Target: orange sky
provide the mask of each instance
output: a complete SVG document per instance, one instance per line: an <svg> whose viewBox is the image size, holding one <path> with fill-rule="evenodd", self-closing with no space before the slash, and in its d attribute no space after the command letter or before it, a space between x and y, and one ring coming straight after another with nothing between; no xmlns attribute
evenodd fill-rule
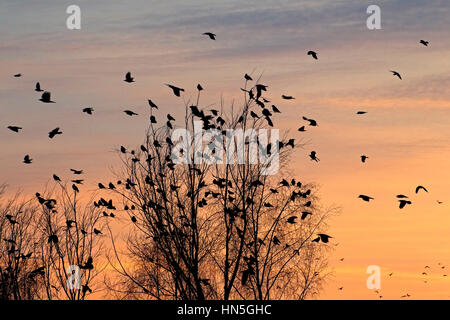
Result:
<svg viewBox="0 0 450 320"><path fill-rule="evenodd" d="M407 293L418 299L450 299L450 198L447 192L450 186L449 158L450 154L450 68L449 7L443 8L441 1L428 1L425 8L414 1L379 1L382 12L382 30L369 31L365 25L367 1L279 1L276 5L261 0L243 8L239 1L209 4L196 0L179 2L169 1L162 3L108 1L108 6L79 1L82 12L82 30L70 31L65 28L65 4L55 4L50 1L36 1L31 4L0 3L0 64L0 146L0 182L7 182L12 190L37 191L56 173L63 178L69 178L69 168L86 170L84 190L93 190L97 182L112 176L110 170L119 164L114 149L121 145L132 146L140 144L147 125L148 97L160 106L159 117L169 113L180 119L184 112L182 101L172 95L162 83L173 83L186 89L184 100L194 95L197 82L205 88L203 105L218 104L222 96L227 105L242 97L240 90L244 73L250 73L269 86L269 98L282 112L275 125L282 130L289 130L294 137L308 143L303 150L297 150L291 169L292 175L319 184L323 204L341 206L341 214L332 219L330 233L338 245L330 260L333 275L320 297L325 299L368 299L378 296L366 288L366 266L377 265L382 269L381 293L384 298L395 299ZM56 104L42 104L33 90L36 81L51 92ZM304 133L297 132L302 115L318 120L319 126ZM400 211L395 195L401 193L409 195L414 204ZM137 80L132 86L121 81L126 71L131 71ZM65 134L49 141L47 132L59 126ZM20 125L25 129L18 135L6 130L7 125ZM361 192L376 198L368 204L356 198ZM307 156L311 150L317 151L321 163L311 162ZM123 109L132 109L141 115L132 119L123 115ZM210 41L200 34L206 31L217 33L217 41ZM413 190L421 183L431 192L416 195ZM21 162L25 154L30 154L35 162L27 167ZM93 117L81 113L81 109L88 106L96 108ZM318 51L319 60L315 61L305 53L309 50ZM397 70L403 75L403 81L393 77L388 70ZM297 97L294 101L281 101L281 93ZM424 265L432 266L427 277L421 275ZM424 47L417 42L421 39L430 40L430 47ZM366 164L359 162L361 153L370 156ZM358 110L369 111L366 115L356 116ZM14 73L23 73L22 78L12 78Z"/></svg>

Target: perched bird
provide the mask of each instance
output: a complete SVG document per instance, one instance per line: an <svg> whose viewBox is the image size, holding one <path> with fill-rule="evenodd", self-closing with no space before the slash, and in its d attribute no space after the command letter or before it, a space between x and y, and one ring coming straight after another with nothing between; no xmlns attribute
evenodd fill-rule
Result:
<svg viewBox="0 0 450 320"><path fill-rule="evenodd" d="M124 110L123 112L129 116L138 115L138 114L130 110Z"/></svg>
<svg viewBox="0 0 450 320"><path fill-rule="evenodd" d="M127 72L125 76L125 77L124 81L130 83L134 82L134 78L131 76L131 72Z"/></svg>
<svg viewBox="0 0 450 320"><path fill-rule="evenodd" d="M216 40L216 34L210 32L207 32L203 33L203 35L207 35L211 40Z"/></svg>
<svg viewBox="0 0 450 320"><path fill-rule="evenodd" d="M275 113L281 113L279 109L274 105L272 105L272 111Z"/></svg>
<svg viewBox="0 0 450 320"><path fill-rule="evenodd" d="M309 51L308 50L307 55L311 55L313 58L317 60L318 59L317 54L317 53L313 51Z"/></svg>
<svg viewBox="0 0 450 320"><path fill-rule="evenodd" d="M38 92L42 92L43 91L40 86L40 84L38 81L35 86L35 91Z"/></svg>
<svg viewBox="0 0 450 320"><path fill-rule="evenodd" d="M172 89L173 92L175 96L180 97L180 93L186 91L182 88L181 88L168 84L165 85Z"/></svg>
<svg viewBox="0 0 450 320"><path fill-rule="evenodd" d="M27 164L31 164L33 159L31 159L29 155L25 155L23 162L23 163Z"/></svg>
<svg viewBox="0 0 450 320"><path fill-rule="evenodd" d="M365 195L359 195L358 198L360 198L364 201L369 202L369 201L374 199L375 198Z"/></svg>
<svg viewBox="0 0 450 320"><path fill-rule="evenodd" d="M59 135L63 133L62 130L61 132L59 127L57 128L56 128L51 131L50 131L48 135L50 139L52 139L57 135Z"/></svg>
<svg viewBox="0 0 450 320"><path fill-rule="evenodd" d="M53 174L53 178L55 182L56 181L61 182L60 176L59 178L56 174Z"/></svg>
<svg viewBox="0 0 450 320"><path fill-rule="evenodd" d="M86 114L92 115L92 113L94 110L95 109L91 107L87 107L82 110L83 113L88 113Z"/></svg>
<svg viewBox="0 0 450 320"><path fill-rule="evenodd" d="M199 84L197 84L197 89L198 91L202 91L203 89L203 87Z"/></svg>
<svg viewBox="0 0 450 320"><path fill-rule="evenodd" d="M430 41L421 40L418 42L424 45L424 46L428 46L429 42Z"/></svg>
<svg viewBox="0 0 450 320"><path fill-rule="evenodd" d="M399 202L399 207L400 209L404 208L408 203L410 206L411 202L411 201L403 199L400 199Z"/></svg>
<svg viewBox="0 0 450 320"><path fill-rule="evenodd" d="M105 189L105 187L102 183L98 183L98 188L101 189Z"/></svg>
<svg viewBox="0 0 450 320"><path fill-rule="evenodd" d="M47 91L44 91L41 96L41 99L38 99L44 103L55 103L55 102L51 100L51 93Z"/></svg>
<svg viewBox="0 0 450 320"><path fill-rule="evenodd" d="M93 230L94 234L98 235L103 233L99 230L95 228Z"/></svg>
<svg viewBox="0 0 450 320"><path fill-rule="evenodd" d="M244 76L245 80L248 81L252 81L253 80L251 76L250 76L246 73Z"/></svg>
<svg viewBox="0 0 450 320"><path fill-rule="evenodd" d="M365 155L361 155L361 159L362 163L366 163L365 162L368 158L369 157Z"/></svg>
<svg viewBox="0 0 450 320"><path fill-rule="evenodd" d="M420 185L416 187L415 191L416 195L421 189L428 193L428 190L424 187Z"/></svg>
<svg viewBox="0 0 450 320"><path fill-rule="evenodd" d="M74 184L73 183L72 188L75 192L76 193L80 192L79 191L78 187Z"/></svg>
<svg viewBox="0 0 450 320"><path fill-rule="evenodd" d="M397 76L401 81L402 79L401 75L397 72L392 70L389 71L392 72L394 76Z"/></svg>
<svg viewBox="0 0 450 320"><path fill-rule="evenodd" d="M313 162L314 161L319 162L320 160L321 159L317 158L316 153L316 151L311 151L310 155L309 156Z"/></svg>
<svg viewBox="0 0 450 320"><path fill-rule="evenodd" d="M282 94L282 98L286 100L290 100L295 99L293 96L283 95Z"/></svg>
<svg viewBox="0 0 450 320"><path fill-rule="evenodd" d="M14 132L18 133L21 129L22 131L22 127L14 126L8 126L7 128Z"/></svg>
<svg viewBox="0 0 450 320"><path fill-rule="evenodd" d="M158 109L158 107L152 100L148 99L148 103L151 108Z"/></svg>

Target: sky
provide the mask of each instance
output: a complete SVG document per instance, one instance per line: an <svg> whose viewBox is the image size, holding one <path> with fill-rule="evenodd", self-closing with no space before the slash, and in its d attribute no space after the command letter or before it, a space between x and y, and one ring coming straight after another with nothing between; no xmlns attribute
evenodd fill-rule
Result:
<svg viewBox="0 0 450 320"><path fill-rule="evenodd" d="M218 105L222 99L228 105L242 97L243 74L248 73L269 87L269 99L282 111L276 125L306 145L296 152L290 167L292 175L319 185L323 206L340 206L340 214L333 217L329 232L337 245L330 259L332 274L318 299L378 299L378 295L366 287L366 267L377 264L382 271L380 295L388 299L397 299L408 292L414 299L450 299L450 197L447 192L450 186L449 158L450 154L450 8L447 0L349 1L326 0L302 1L213 1L188 0L182 1L8 1L0 0L0 183L8 183L10 191L37 192L55 172L64 179L70 176L69 168L85 169L86 188L93 190L100 177L109 177L119 163L115 150L121 145L134 146L142 142L147 125L149 97L160 106L162 118L167 112L179 118L185 113L182 100L173 96L163 84L172 83L186 89L184 100L194 97L197 82L205 88L202 100L203 105ZM366 26L367 6L377 4L381 10L381 30L369 30ZM67 30L67 7L73 4L81 7L81 30ZM51 92L55 104L42 104L33 89L36 81ZM318 120L319 126L301 134L295 130L304 123L302 115ZM400 193L409 195L413 204L400 211L395 196ZM56 126L65 133L50 141L46 134ZM123 82L124 74L130 70L137 81L131 86ZM19 125L25 129L18 135L6 129L8 125ZM369 194L376 199L368 204L357 198L359 194ZM26 153L34 159L33 165L27 167L21 162ZM128 118L121 112L126 109L134 110L141 116ZM320 163L310 161L308 155L311 150L317 151ZM428 187L429 193L414 194L418 184ZM94 116L84 115L80 109L94 106ZM218 34L214 42L201 34L208 31ZM315 61L305 53L309 50L317 51L319 60ZM293 101L281 100L282 93L296 97ZM418 43L420 38L430 41L428 48ZM364 165L359 158L362 153L370 157ZM397 70L404 80L395 77L388 70ZM422 275L425 265L431 266L427 276ZM355 115L358 110L368 111L363 117ZM23 73L21 78L13 78L15 73Z"/></svg>

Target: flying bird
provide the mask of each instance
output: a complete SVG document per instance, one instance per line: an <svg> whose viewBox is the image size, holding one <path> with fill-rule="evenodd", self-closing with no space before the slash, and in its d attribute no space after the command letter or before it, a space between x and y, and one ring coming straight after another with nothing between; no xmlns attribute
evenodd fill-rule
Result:
<svg viewBox="0 0 450 320"><path fill-rule="evenodd" d="M14 132L18 133L21 129L22 131L22 127L14 126L8 126L7 128Z"/></svg>
<svg viewBox="0 0 450 320"><path fill-rule="evenodd" d="M91 107L87 107L82 110L83 113L88 113L86 114L92 115L92 113L94 110L95 109Z"/></svg>
<svg viewBox="0 0 450 320"><path fill-rule="evenodd" d="M408 203L410 206L411 202L411 201L403 199L400 199L399 202L399 207L400 209L404 208Z"/></svg>
<svg viewBox="0 0 450 320"><path fill-rule="evenodd" d="M77 175L81 175L83 172L83 170L79 170L71 169L69 170L73 172L73 174Z"/></svg>
<svg viewBox="0 0 450 320"><path fill-rule="evenodd" d="M365 111L359 111L355 114L360 115L362 115L368 113Z"/></svg>
<svg viewBox="0 0 450 320"><path fill-rule="evenodd" d="M38 99L44 103L55 103L55 102L51 100L51 93L47 91L44 91L42 94L41 99Z"/></svg>
<svg viewBox="0 0 450 320"><path fill-rule="evenodd" d="M138 115L138 114L130 110L124 110L123 112L129 116Z"/></svg>
<svg viewBox="0 0 450 320"><path fill-rule="evenodd" d="M313 162L314 161L319 162L320 160L321 159L317 158L316 153L316 151L311 151L310 155L309 156Z"/></svg>
<svg viewBox="0 0 450 320"><path fill-rule="evenodd" d="M331 236L324 234L318 234L317 233L318 237L311 241L315 242L319 242L322 241L324 243L328 243L330 238L332 238Z"/></svg>
<svg viewBox="0 0 450 320"><path fill-rule="evenodd" d="M165 85L172 89L173 92L175 96L180 97L180 93L186 91L182 88L181 88L168 84Z"/></svg>
<svg viewBox="0 0 450 320"><path fill-rule="evenodd" d="M302 127L298 128L298 131L303 132L307 131L305 128L305 126L301 126Z"/></svg>
<svg viewBox="0 0 450 320"><path fill-rule="evenodd" d="M401 75L397 72L392 70L389 71L392 72L392 73L395 77L396 75L401 81L402 79Z"/></svg>
<svg viewBox="0 0 450 320"><path fill-rule="evenodd" d="M29 155L25 155L23 162L23 163L27 164L31 164L33 159L31 159Z"/></svg>
<svg viewBox="0 0 450 320"><path fill-rule="evenodd" d="M429 42L430 41L421 40L418 42L424 45L424 46L428 46Z"/></svg>
<svg viewBox="0 0 450 320"><path fill-rule="evenodd" d="M203 33L203 35L207 35L211 40L216 40L216 34L210 32L207 32Z"/></svg>
<svg viewBox="0 0 450 320"><path fill-rule="evenodd" d="M23 75L20 73L16 74L14 74L14 77L20 77Z"/></svg>
<svg viewBox="0 0 450 320"><path fill-rule="evenodd" d="M43 91L40 86L40 84L38 81L35 85L35 91L38 92L42 92Z"/></svg>
<svg viewBox="0 0 450 320"><path fill-rule="evenodd" d="M59 127L56 128L51 131L50 131L48 135L50 139L52 139L57 135L59 135L63 133L62 130L61 132Z"/></svg>
<svg viewBox="0 0 450 320"><path fill-rule="evenodd" d="M293 96L283 95L282 94L282 98L286 100L291 100L295 99Z"/></svg>
<svg viewBox="0 0 450 320"><path fill-rule="evenodd" d="M303 118L302 116L303 120L308 121L310 126L317 126L317 124L316 120L307 118L308 117L303 116Z"/></svg>
<svg viewBox="0 0 450 320"><path fill-rule="evenodd" d="M125 77L124 81L130 83L134 82L134 78L131 76L131 72L127 72L125 76Z"/></svg>
<svg viewBox="0 0 450 320"><path fill-rule="evenodd" d="M428 190L424 187L420 185L416 187L415 191L416 195L421 189L428 193Z"/></svg>
<svg viewBox="0 0 450 320"><path fill-rule="evenodd" d="M308 50L307 55L311 55L313 58L317 60L318 59L317 54L317 53L313 51L309 51Z"/></svg>
<svg viewBox="0 0 450 320"><path fill-rule="evenodd" d="M365 195L359 195L358 198L360 198L364 201L369 202L369 201L374 199L375 198Z"/></svg>
<svg viewBox="0 0 450 320"><path fill-rule="evenodd" d="M361 155L361 159L362 163L366 163L365 162L369 157L365 155Z"/></svg>

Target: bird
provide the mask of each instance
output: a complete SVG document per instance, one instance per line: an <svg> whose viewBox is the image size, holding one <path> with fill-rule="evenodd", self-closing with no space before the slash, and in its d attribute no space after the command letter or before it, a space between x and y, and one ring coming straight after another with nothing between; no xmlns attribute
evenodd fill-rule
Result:
<svg viewBox="0 0 450 320"><path fill-rule="evenodd" d="M365 195L359 195L358 198L360 198L364 201L369 202L369 201L374 199L375 198Z"/></svg>
<svg viewBox="0 0 450 320"><path fill-rule="evenodd" d="M148 99L148 103L151 108L158 109L158 107L152 100Z"/></svg>
<svg viewBox="0 0 450 320"><path fill-rule="evenodd" d="M311 151L310 155L309 156L313 162L314 161L319 162L320 160L321 159L317 158L316 153L316 151Z"/></svg>
<svg viewBox="0 0 450 320"><path fill-rule="evenodd" d="M103 233L99 230L95 228L93 230L94 234L98 235Z"/></svg>
<svg viewBox="0 0 450 320"><path fill-rule="evenodd" d="M312 215L312 213L307 211L303 211L302 213L301 220L304 220L308 215Z"/></svg>
<svg viewBox="0 0 450 320"><path fill-rule="evenodd" d="M272 105L272 111L275 113L281 113L281 111L274 105Z"/></svg>
<svg viewBox="0 0 450 320"><path fill-rule="evenodd" d="M106 188L102 183L98 183L98 188L101 189L105 189Z"/></svg>
<svg viewBox="0 0 450 320"><path fill-rule="evenodd" d="M356 115L357 114L358 115L362 115L368 113L365 111L357 111Z"/></svg>
<svg viewBox="0 0 450 320"><path fill-rule="evenodd" d="M50 131L48 135L50 139L52 139L57 135L59 135L63 133L62 130L61 132L59 127L56 128L51 131Z"/></svg>
<svg viewBox="0 0 450 320"><path fill-rule="evenodd" d="M310 51L307 52L307 55L311 55L313 58L317 60L318 59L317 54L316 52L310 50Z"/></svg>
<svg viewBox="0 0 450 320"><path fill-rule="evenodd" d="M138 114L130 110L124 110L123 112L129 116L138 115Z"/></svg>
<svg viewBox="0 0 450 320"><path fill-rule="evenodd" d="M307 131L305 128L305 126L301 126L302 127L298 128L298 131L303 132Z"/></svg>
<svg viewBox="0 0 450 320"><path fill-rule="evenodd" d="M31 164L33 159L31 159L29 155L25 155L23 162L23 163L27 164Z"/></svg>
<svg viewBox="0 0 450 320"><path fill-rule="evenodd" d="M287 222L291 224L295 224L296 222L297 216L292 216L288 218L287 221Z"/></svg>
<svg viewBox="0 0 450 320"><path fill-rule="evenodd" d="M55 103L55 102L51 100L51 93L47 91L44 91L41 96L41 99L38 99L44 103Z"/></svg>
<svg viewBox="0 0 450 320"><path fill-rule="evenodd" d="M203 89L203 87L199 84L197 84L197 89L198 91L202 91Z"/></svg>
<svg viewBox="0 0 450 320"><path fill-rule="evenodd" d="M404 199L408 198L408 196L401 194L395 196L400 199Z"/></svg>
<svg viewBox="0 0 450 320"><path fill-rule="evenodd" d="M416 187L415 191L416 195L421 189L428 193L428 190L424 187L420 185Z"/></svg>
<svg viewBox="0 0 450 320"><path fill-rule="evenodd" d="M402 79L402 78L400 74L396 71L390 70L390 72L392 72L394 76L397 76L401 81Z"/></svg>
<svg viewBox="0 0 450 320"><path fill-rule="evenodd" d="M61 182L60 176L59 178L56 174L53 174L53 178L56 182L57 181Z"/></svg>
<svg viewBox="0 0 450 320"><path fill-rule="evenodd" d="M91 107L87 107L82 110L83 113L88 113L86 114L92 115L92 113L94 110L95 109Z"/></svg>
<svg viewBox="0 0 450 320"><path fill-rule="evenodd" d="M42 92L43 91L40 86L40 84L38 81L35 85L35 91L38 92Z"/></svg>
<svg viewBox="0 0 450 320"><path fill-rule="evenodd" d="M72 184L72 188L76 194L77 192L78 194L79 190L78 187L74 184Z"/></svg>
<svg viewBox="0 0 450 320"><path fill-rule="evenodd" d="M81 175L83 172L83 170L70 169L71 172L72 170L73 174L77 175Z"/></svg>
<svg viewBox="0 0 450 320"><path fill-rule="evenodd" d="M291 100L296 99L292 96L284 95L282 95L282 99L289 100Z"/></svg>
<svg viewBox="0 0 450 320"><path fill-rule="evenodd" d="M22 127L14 126L8 126L7 128L14 132L18 133L21 129L22 131Z"/></svg>
<svg viewBox="0 0 450 320"><path fill-rule="evenodd" d="M14 77L20 77L23 75L20 73L16 74L14 74Z"/></svg>
<svg viewBox="0 0 450 320"><path fill-rule="evenodd" d="M328 243L330 238L332 238L332 237L326 234L316 234L319 236L315 239L311 241L316 242L322 241L324 243Z"/></svg>
<svg viewBox="0 0 450 320"><path fill-rule="evenodd" d="M181 88L168 84L165 85L172 89L173 92L175 96L180 97L180 92L184 92L185 90L182 88Z"/></svg>
<svg viewBox="0 0 450 320"><path fill-rule="evenodd" d="M400 199L399 202L399 207L400 209L404 208L407 204L411 204L411 201L403 199Z"/></svg>
<svg viewBox="0 0 450 320"><path fill-rule="evenodd" d="M303 116L303 118L302 116L303 120L308 121L310 126L317 126L317 124L316 120L307 118L308 117Z"/></svg>
<svg viewBox="0 0 450 320"><path fill-rule="evenodd" d="M83 181L85 180L81 179L74 179L76 180L72 180L70 181L76 184L83 184Z"/></svg>
<svg viewBox="0 0 450 320"><path fill-rule="evenodd" d="M125 77L124 81L130 83L134 82L134 78L131 76L131 72L127 72L125 76Z"/></svg>
<svg viewBox="0 0 450 320"><path fill-rule="evenodd" d="M203 35L207 35L211 40L216 40L216 34L210 32L207 32L203 33Z"/></svg>
<svg viewBox="0 0 450 320"><path fill-rule="evenodd" d="M428 46L429 42L429 41L424 40L420 40L419 43L423 44L424 46Z"/></svg>
<svg viewBox="0 0 450 320"><path fill-rule="evenodd" d="M136 217L132 216L131 219L132 222L134 223L138 222L137 221Z"/></svg>
<svg viewBox="0 0 450 320"><path fill-rule="evenodd" d="M366 159L370 158L369 157L365 155L361 155L361 159L362 163L365 163Z"/></svg>
<svg viewBox="0 0 450 320"><path fill-rule="evenodd" d="M252 81L253 80L251 76L250 76L246 73L244 76L245 80L248 81Z"/></svg>

